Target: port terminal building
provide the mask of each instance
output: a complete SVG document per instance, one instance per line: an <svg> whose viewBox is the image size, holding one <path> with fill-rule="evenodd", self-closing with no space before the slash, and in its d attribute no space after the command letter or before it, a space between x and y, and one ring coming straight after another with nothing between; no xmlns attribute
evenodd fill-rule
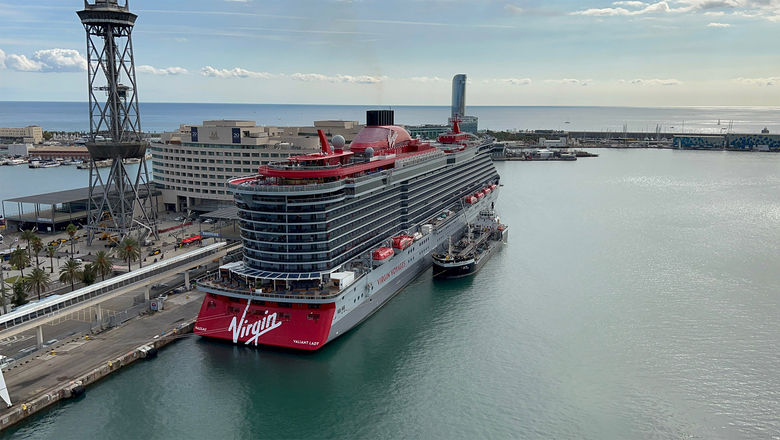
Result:
<svg viewBox="0 0 780 440"><path fill-rule="evenodd" d="M12 230L37 228L38 232L53 233L64 230L68 224L86 224L89 198L89 187L75 189L59 191L7 199L2 201L2 215L5 219L8 228ZM152 189L151 198L159 205L162 193L158 190ZM149 196L143 187L140 191L140 197L145 198ZM102 187L96 187L102 191Z"/></svg>
<svg viewBox="0 0 780 440"><path fill-rule="evenodd" d="M780 152L780 134L760 133L762 134L738 134L716 135L675 135L673 138L673 148L686 149L720 150L741 151L755 151Z"/></svg>
<svg viewBox="0 0 780 440"><path fill-rule="evenodd" d="M210 212L233 205L233 196L226 186L227 180L244 175L256 174L259 166L294 156L321 151L316 130L323 130L328 138L341 134L349 144L363 126L359 122L334 120L317 121L311 126L286 127L258 126L255 121L233 120L211 120L198 125L181 124L177 131L163 133L159 141L151 144L153 181L161 192L163 206L166 211L180 212L189 210L204 213Z"/></svg>

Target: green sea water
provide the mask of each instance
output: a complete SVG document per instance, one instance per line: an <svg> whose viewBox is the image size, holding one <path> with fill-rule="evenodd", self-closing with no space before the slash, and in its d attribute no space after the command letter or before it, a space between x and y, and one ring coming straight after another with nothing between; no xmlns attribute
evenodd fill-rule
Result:
<svg viewBox="0 0 780 440"><path fill-rule="evenodd" d="M510 241L474 278L434 283L429 269L366 322L316 353L297 353L240 347L190 336L163 350L157 359L135 365L89 389L84 399L62 404L3 434L8 438L35 439L394 438L661 439L777 439L780 434L780 214L780 154L651 150L600 150L601 157L568 162L497 162L503 185L498 205L502 220L510 225Z"/></svg>

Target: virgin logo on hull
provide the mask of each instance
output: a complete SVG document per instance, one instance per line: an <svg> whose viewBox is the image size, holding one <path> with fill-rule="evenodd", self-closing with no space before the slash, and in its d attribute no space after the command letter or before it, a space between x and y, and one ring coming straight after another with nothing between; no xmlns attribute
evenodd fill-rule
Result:
<svg viewBox="0 0 780 440"><path fill-rule="evenodd" d="M245 319L251 303L249 299L240 319L234 316L228 329L232 333L233 343L237 343L239 339L252 335L253 336L244 343L248 345L253 342L257 347L259 337L268 332L281 326L282 322L277 320L277 313L275 312L269 315L269 311L265 310L265 316L256 320L254 323L250 323L249 320Z"/></svg>

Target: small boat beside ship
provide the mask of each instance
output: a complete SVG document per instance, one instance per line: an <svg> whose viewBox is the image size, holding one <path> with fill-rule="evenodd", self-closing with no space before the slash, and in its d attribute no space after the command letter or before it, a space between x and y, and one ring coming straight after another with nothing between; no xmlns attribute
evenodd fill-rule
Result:
<svg viewBox="0 0 780 440"><path fill-rule="evenodd" d="M500 220L491 209L481 211L475 222L469 225L464 236L453 245L451 239L446 253L436 253L432 255L433 265L433 276L437 279L448 279L459 278L473 275L478 272L495 252L501 247L508 237L508 227L500 222Z"/></svg>

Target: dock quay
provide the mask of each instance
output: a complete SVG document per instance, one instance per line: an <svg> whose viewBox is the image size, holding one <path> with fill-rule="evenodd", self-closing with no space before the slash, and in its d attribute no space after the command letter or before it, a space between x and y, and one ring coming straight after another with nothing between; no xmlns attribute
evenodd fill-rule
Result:
<svg viewBox="0 0 780 440"><path fill-rule="evenodd" d="M49 351L5 370L4 374L9 393L14 405L0 412L0 431L19 423L39 412L67 399L84 395L90 386L138 361L153 358L157 351L191 332L204 294L196 291L169 296L164 310L141 316L113 329L91 336L78 336L59 343Z"/></svg>

